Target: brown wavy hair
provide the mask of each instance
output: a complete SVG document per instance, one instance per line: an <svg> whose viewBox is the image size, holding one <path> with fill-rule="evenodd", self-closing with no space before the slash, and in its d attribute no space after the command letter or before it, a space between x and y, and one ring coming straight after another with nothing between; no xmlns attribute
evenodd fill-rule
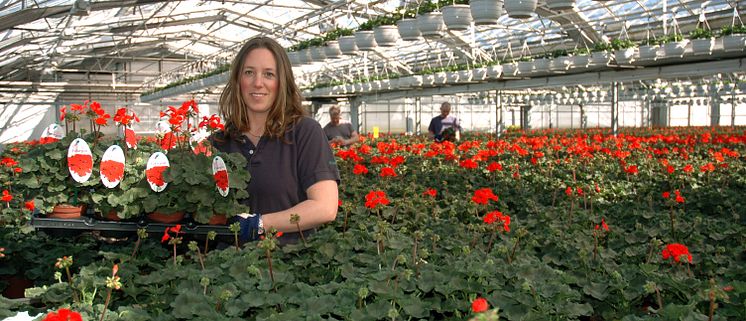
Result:
<svg viewBox="0 0 746 321"><path fill-rule="evenodd" d="M290 62L284 48L274 40L268 37L258 36L247 41L240 50L231 63L229 79L221 94L219 102L220 106L219 111L226 123L226 138L235 137L240 137L242 133L250 129L249 120L249 110L241 97L240 86L240 80L244 59L252 50L261 48L268 49L273 55L277 63L278 86L278 92L275 100L270 108L264 130L265 134L273 138L281 138L284 142L284 135L286 131L303 117L307 115L307 111L302 107L300 92L295 82Z"/></svg>

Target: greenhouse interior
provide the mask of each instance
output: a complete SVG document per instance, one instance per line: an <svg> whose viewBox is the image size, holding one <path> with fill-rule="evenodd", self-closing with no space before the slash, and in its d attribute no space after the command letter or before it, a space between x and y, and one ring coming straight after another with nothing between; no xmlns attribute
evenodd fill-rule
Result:
<svg viewBox="0 0 746 321"><path fill-rule="evenodd" d="M288 0L214 1L0 0L0 289L0 321L101 320L622 320L746 320L746 0Z"/></svg>

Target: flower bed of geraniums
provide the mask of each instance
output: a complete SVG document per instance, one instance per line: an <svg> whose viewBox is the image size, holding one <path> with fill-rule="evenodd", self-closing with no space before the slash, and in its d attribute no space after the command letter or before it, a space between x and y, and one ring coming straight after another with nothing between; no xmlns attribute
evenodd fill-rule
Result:
<svg viewBox="0 0 746 321"><path fill-rule="evenodd" d="M56 257L75 256L69 267L71 277L61 268L59 277L47 276L29 293L42 303L35 306L18 306L0 301L2 309L48 311L69 307L88 320L246 320L369 320L392 319L463 320L475 317L520 320L746 320L746 252L743 192L746 188L746 137L743 128L631 130L614 138L601 131L512 133L500 141L484 136L470 136L458 144L433 144L419 137L368 138L352 150L336 150L342 176L340 213L336 222L321 228L304 243L278 246L275 234L260 242L219 250L191 241L173 229L161 240L146 239L136 244L111 245L91 243L85 259L56 248ZM0 247L9 247L9 238L23 239L15 230L3 238ZM56 259L46 258L37 264L53 270ZM3 260L15 260L21 251L13 250ZM119 289L112 288L114 276L122 284ZM49 241L30 234L37 244Z"/></svg>

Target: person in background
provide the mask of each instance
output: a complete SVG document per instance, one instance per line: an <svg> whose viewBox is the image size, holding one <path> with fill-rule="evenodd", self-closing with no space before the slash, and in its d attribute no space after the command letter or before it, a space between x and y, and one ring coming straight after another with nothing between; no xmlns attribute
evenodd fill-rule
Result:
<svg viewBox="0 0 746 321"><path fill-rule="evenodd" d="M457 118L454 116L450 115L451 105L447 102L443 102L440 107L441 114L433 118L430 123L428 129L429 137L433 139L437 142L441 142L445 140L452 141L458 140L462 129Z"/></svg>
<svg viewBox="0 0 746 321"><path fill-rule="evenodd" d="M341 146L346 146L351 145L358 141L359 137L358 133L353 129L351 123L340 123L341 113L339 106L331 106L329 109L330 121L323 129L330 143L335 143Z"/></svg>
<svg viewBox="0 0 746 321"><path fill-rule="evenodd" d="M271 38L258 36L245 43L232 62L228 81L219 99L220 113L226 123L225 130L215 133L211 140L217 149L224 152L239 152L248 160L247 166L251 176L247 189L250 198L243 200L253 214L241 213L234 218L241 223L240 237L242 241L256 240L263 231L272 228L285 233L279 241L290 242L296 241L299 236L297 224L291 223L291 214L300 215L300 230L311 230L325 223L335 220L337 214L339 173L332 151L318 122L307 116L307 111L301 106L301 95L295 82L290 62L284 48Z"/></svg>

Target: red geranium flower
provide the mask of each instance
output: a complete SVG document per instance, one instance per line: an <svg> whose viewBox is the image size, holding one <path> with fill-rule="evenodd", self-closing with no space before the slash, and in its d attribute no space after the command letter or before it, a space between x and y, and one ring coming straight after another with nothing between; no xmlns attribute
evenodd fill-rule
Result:
<svg viewBox="0 0 746 321"><path fill-rule="evenodd" d="M41 321L82 321L82 317L81 317L80 313L63 308L55 312L51 312L45 316L45 318Z"/></svg>
<svg viewBox="0 0 746 321"><path fill-rule="evenodd" d="M164 229L164 234L161 241L162 243L168 241L172 236L168 233L173 232L177 237L180 232L181 226L180 224L175 225L177 226L170 227L166 227L165 231Z"/></svg>
<svg viewBox="0 0 746 321"><path fill-rule="evenodd" d="M502 171L503 167L500 163L494 162L492 162L488 164L487 169L489 172Z"/></svg>
<svg viewBox="0 0 746 321"><path fill-rule="evenodd" d="M370 209L374 209L379 205L387 205L390 203L384 191L376 190L378 191L371 191L366 195L366 199L365 206Z"/></svg>
<svg viewBox="0 0 746 321"><path fill-rule="evenodd" d="M476 299L471 303L472 311L475 313L480 313L485 311L489 309L489 304L486 299L480 297Z"/></svg>
<svg viewBox="0 0 746 321"><path fill-rule="evenodd" d="M397 175L393 168L389 167L384 167L381 169L380 176L381 177L396 177Z"/></svg>
<svg viewBox="0 0 746 321"><path fill-rule="evenodd" d="M680 262L682 256L687 259L690 264L692 261L692 256L689 252L688 248L684 245L677 243L667 244L662 252L662 256L664 260L668 260L673 258L676 263Z"/></svg>
<svg viewBox="0 0 746 321"><path fill-rule="evenodd" d="M24 207L25 205L25 208L32 212L33 212L35 208L35 204L33 200L32 200L25 202Z"/></svg>
<svg viewBox="0 0 746 321"><path fill-rule="evenodd" d="M496 202L498 201L498 196L494 194L490 188L482 188L475 191L473 196L471 199L473 202L478 204L485 205L490 201L488 200L492 200Z"/></svg>
<svg viewBox="0 0 746 321"><path fill-rule="evenodd" d="M3 190L2 195L2 196L1 200L5 202L10 202L13 198L13 197L9 192L8 190Z"/></svg>
<svg viewBox="0 0 746 321"><path fill-rule="evenodd" d="M424 193L423 191L423 195L433 197L431 198L435 198L437 194L437 190L436 190L432 188L428 188Z"/></svg>
<svg viewBox="0 0 746 321"><path fill-rule="evenodd" d="M367 167L361 164L355 164L353 169L353 173L356 175L368 174L368 170Z"/></svg>
<svg viewBox="0 0 746 321"><path fill-rule="evenodd" d="M75 173L80 176L84 176L91 173L93 161L92 160L92 155L80 154L76 154L67 158L69 168Z"/></svg>

